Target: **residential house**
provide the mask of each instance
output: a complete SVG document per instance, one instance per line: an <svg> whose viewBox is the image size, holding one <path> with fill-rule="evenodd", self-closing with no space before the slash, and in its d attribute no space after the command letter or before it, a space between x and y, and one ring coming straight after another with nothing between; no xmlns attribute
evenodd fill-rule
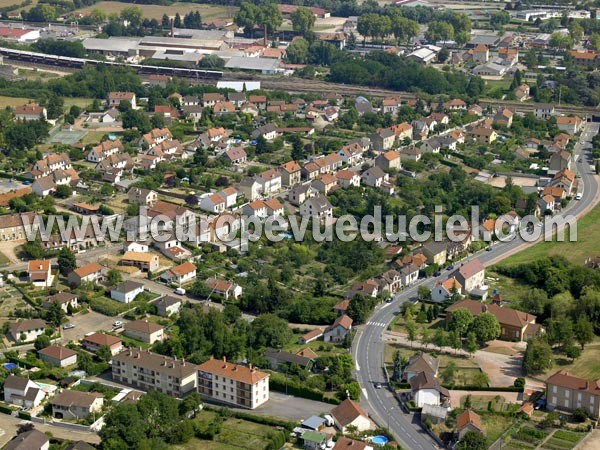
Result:
<svg viewBox="0 0 600 450"><path fill-rule="evenodd" d="M132 241L124 241L123 249L124 253L129 252L135 252L146 253L150 250L148 244L140 242Z"/></svg>
<svg viewBox="0 0 600 450"><path fill-rule="evenodd" d="M148 320L134 320L124 324L124 335L131 338L151 345L157 342L162 342L166 337L164 331L164 327L153 322L149 322Z"/></svg>
<svg viewBox="0 0 600 450"><path fill-rule="evenodd" d="M0 215L0 241L20 241L26 239L25 229L23 225L24 222L29 225L34 225L36 215L33 213L22 213L20 214L12 214ZM8 207L8 204L4 205Z"/></svg>
<svg viewBox="0 0 600 450"><path fill-rule="evenodd" d="M388 172L393 169L393 170L397 170L401 169L401 160L400 153L393 151L390 151L383 153L376 157L375 162L376 166L383 170Z"/></svg>
<svg viewBox="0 0 600 450"><path fill-rule="evenodd" d="M51 296L50 296L44 301L43 305L44 309L48 309L53 303L57 303L65 313L69 313L69 305L73 309L77 308L78 304L78 299L77 295L71 293L65 292L60 292Z"/></svg>
<svg viewBox="0 0 600 450"><path fill-rule="evenodd" d="M301 168L299 164L295 161L290 161L280 165L279 170L281 176L283 186L295 186L301 182Z"/></svg>
<svg viewBox="0 0 600 450"><path fill-rule="evenodd" d="M249 102L247 102L240 106L240 112L242 113L251 115L254 118L258 117L260 111L257 105L254 104Z"/></svg>
<svg viewBox="0 0 600 450"><path fill-rule="evenodd" d="M421 352L412 356L407 362L402 371L402 379L408 382L414 377L420 373L426 371L433 375L434 377L437 376L440 362L439 359L432 356L430 354Z"/></svg>
<svg viewBox="0 0 600 450"><path fill-rule="evenodd" d="M158 200L157 192L149 189L134 187L128 191L128 202L131 204L138 204L151 207L155 205Z"/></svg>
<svg viewBox="0 0 600 450"><path fill-rule="evenodd" d="M49 450L50 446L50 441L47 435L35 429L31 429L31 430L18 434L3 447L6 450Z"/></svg>
<svg viewBox="0 0 600 450"><path fill-rule="evenodd" d="M466 409L460 413L456 417L456 424L458 436L459 440L462 439L467 432L471 431L479 433L483 433L483 429L482 425L481 418L478 414L469 409Z"/></svg>
<svg viewBox="0 0 600 450"><path fill-rule="evenodd" d="M214 114L219 115L228 114L232 114L236 112L236 106L231 102L227 101L223 101L221 102L217 102L212 108Z"/></svg>
<svg viewBox="0 0 600 450"><path fill-rule="evenodd" d="M352 186L359 187L361 182L361 178L359 173L346 169L338 171L335 175L338 185L344 188L348 188Z"/></svg>
<svg viewBox="0 0 600 450"><path fill-rule="evenodd" d="M102 268L97 262L93 262L82 266L75 269L68 275L68 279L69 285L76 286L80 286L83 282L95 283L99 282L103 280L103 275Z"/></svg>
<svg viewBox="0 0 600 450"><path fill-rule="evenodd" d="M253 409L269 401L269 374L256 370L252 365L244 366L231 363L224 358L220 360L212 358L198 366L198 392L202 396L221 403L232 404L244 408Z"/></svg>
<svg viewBox="0 0 600 450"><path fill-rule="evenodd" d="M104 403L104 399L98 394L66 389L49 401L52 408L52 417L60 419L75 419L79 420L87 418L89 414L100 412Z"/></svg>
<svg viewBox="0 0 600 450"><path fill-rule="evenodd" d="M413 284L418 280L419 274L419 267L415 265L410 264L400 268L399 272L401 277L402 286L407 287Z"/></svg>
<svg viewBox="0 0 600 450"><path fill-rule="evenodd" d="M46 321L39 319L28 319L17 322L10 323L9 331L11 339L16 342L27 342L34 341L39 336L43 334L47 326Z"/></svg>
<svg viewBox="0 0 600 450"><path fill-rule="evenodd" d="M388 182L390 176L382 170L379 166L373 166L362 173L361 178L361 183L368 186L380 188L382 184Z"/></svg>
<svg viewBox="0 0 600 450"><path fill-rule="evenodd" d="M44 362L53 366L62 368L74 365L77 363L77 352L65 347L55 345L51 345L38 351L39 358Z"/></svg>
<svg viewBox="0 0 600 450"><path fill-rule="evenodd" d="M231 299L229 298L235 299L239 298L242 294L242 287L232 282L225 280L210 278L205 281L210 290L211 288L211 294L215 294L221 296L226 300Z"/></svg>
<svg viewBox="0 0 600 450"><path fill-rule="evenodd" d="M344 315L337 317L333 324L325 329L323 336L325 342L339 343L343 341L346 335L351 329L353 320L348 316L344 314Z"/></svg>
<svg viewBox="0 0 600 450"><path fill-rule="evenodd" d="M401 105L401 101L399 97L389 97L382 100L382 113L387 114L396 115Z"/></svg>
<svg viewBox="0 0 600 450"><path fill-rule="evenodd" d="M202 96L202 105L204 108L211 107L215 106L217 103L226 101L225 100L225 98L223 94L219 93L204 93Z"/></svg>
<svg viewBox="0 0 600 450"><path fill-rule="evenodd" d="M350 449L355 450L374 450L374 447L362 441L353 440L343 436L340 436L331 450L346 450Z"/></svg>
<svg viewBox="0 0 600 450"><path fill-rule="evenodd" d="M519 60L519 50L516 48L500 48L498 51L498 56L503 65L508 66L512 66L516 64Z"/></svg>
<svg viewBox="0 0 600 450"><path fill-rule="evenodd" d="M174 283L180 285L195 279L196 277L196 266L190 262L188 261L169 269L161 274L161 279L165 280L168 283Z"/></svg>
<svg viewBox="0 0 600 450"><path fill-rule="evenodd" d="M480 64L480 63L484 63L488 62L489 58L489 51L488 47L482 44L478 44L473 50L472 57L473 62Z"/></svg>
<svg viewBox="0 0 600 450"><path fill-rule="evenodd" d="M190 119L195 123L201 120L202 116L203 110L202 106L198 105L192 105L188 106L183 106L182 109L184 116L188 117Z"/></svg>
<svg viewBox="0 0 600 450"><path fill-rule="evenodd" d="M440 138L436 137L432 137L423 142L423 144L421 148L421 150L426 152L429 153L435 153L435 154L439 153L442 147L441 141Z"/></svg>
<svg viewBox="0 0 600 450"><path fill-rule="evenodd" d="M106 140L95 146L90 149L86 156L86 161L98 163L102 161L111 156L123 152L123 146L119 139L115 140Z"/></svg>
<svg viewBox="0 0 600 450"><path fill-rule="evenodd" d="M396 125L392 125L390 128L394 133L397 139L401 142L407 139L412 142L413 136L413 129L412 125L406 122L401 123Z"/></svg>
<svg viewBox="0 0 600 450"><path fill-rule="evenodd" d="M495 130L479 126L472 129L471 133L474 139L480 143L488 145L492 143L496 140L498 136Z"/></svg>
<svg viewBox="0 0 600 450"><path fill-rule="evenodd" d="M563 169L554 176L550 183L550 187L563 189L566 195L571 195L572 191L575 181L575 174L571 171L567 169ZM543 195L546 193L543 191Z"/></svg>
<svg viewBox="0 0 600 450"><path fill-rule="evenodd" d="M109 92L108 97L108 107L110 108L114 107L118 107L123 100L129 101L133 109L136 109L136 97L135 93L131 92L116 92L112 91L114 92Z"/></svg>
<svg viewBox="0 0 600 450"><path fill-rule="evenodd" d="M224 212L226 208L226 200L222 196L217 193L209 194L203 196L200 201L200 209L217 214Z"/></svg>
<svg viewBox="0 0 600 450"><path fill-rule="evenodd" d="M485 268L479 259L477 258L462 265L457 269L453 275L462 287L462 293L465 294L471 293L475 289L477 289L484 285Z"/></svg>
<svg viewBox="0 0 600 450"><path fill-rule="evenodd" d="M267 101L266 96L262 95L251 95L248 97L248 101L253 104L257 106L260 110L265 110L267 106Z"/></svg>
<svg viewBox="0 0 600 450"><path fill-rule="evenodd" d="M446 320L450 320L453 311L459 308L465 308L470 311L474 317L484 312L490 313L494 315L500 324L501 330L500 339L511 340L524 341L537 334L541 331L541 327L536 324L536 316L516 310L511 308L499 306L495 304L487 304L477 301L465 299L461 300L446 308L447 315Z"/></svg>
<svg viewBox="0 0 600 450"><path fill-rule="evenodd" d="M128 251L122 256L121 264L127 266L134 266L144 272L152 272L156 271L159 267L159 259L157 255L148 253L140 252Z"/></svg>
<svg viewBox="0 0 600 450"><path fill-rule="evenodd" d="M112 380L118 383L125 383L139 389L148 390L152 389L170 396L181 397L187 393L196 390L198 383L198 366L187 362L182 359L174 359L167 356L156 354L146 350L127 349L112 358Z"/></svg>
<svg viewBox="0 0 600 450"><path fill-rule="evenodd" d="M349 144L344 146L337 154L341 159L345 163L349 166L354 166L361 162L363 158L363 150L359 145Z"/></svg>
<svg viewBox="0 0 600 450"><path fill-rule="evenodd" d="M448 390L442 386L437 378L432 372L425 370L417 374L410 379L411 391L411 395L416 406L422 408L425 404L439 406L449 403L450 395Z"/></svg>
<svg viewBox="0 0 600 450"><path fill-rule="evenodd" d="M243 104L246 102L246 94L243 92L229 92L227 95L228 101L232 103L238 108Z"/></svg>
<svg viewBox="0 0 600 450"><path fill-rule="evenodd" d="M32 260L28 262L28 281L39 287L47 287L52 285L53 277L51 273L51 265L49 260Z"/></svg>
<svg viewBox="0 0 600 450"><path fill-rule="evenodd" d="M140 293L144 292L144 286L143 284L131 281L126 281L121 283L115 287L111 291L111 299L118 301L122 303L129 303L133 301Z"/></svg>
<svg viewBox="0 0 600 450"><path fill-rule="evenodd" d="M572 167L572 154L565 150L563 150L554 153L551 155L549 163L548 172L547 170L548 175L555 175L565 169L571 171Z"/></svg>
<svg viewBox="0 0 600 450"><path fill-rule="evenodd" d="M396 140L396 136L394 132L389 128L384 128L372 134L370 138L371 140L373 150L379 152L388 151L393 147Z"/></svg>
<svg viewBox="0 0 600 450"><path fill-rule="evenodd" d="M45 396L44 392L38 385L38 384L28 378L26 378L9 374L6 379L3 386L4 392L4 400L6 403L16 405L28 409L34 408L40 405Z"/></svg>
<svg viewBox="0 0 600 450"><path fill-rule="evenodd" d="M277 127L274 123L270 123L261 126L253 130L251 135L253 139L257 139L261 137L268 141L274 140L279 134L277 131Z"/></svg>
<svg viewBox="0 0 600 450"><path fill-rule="evenodd" d="M263 195L268 196L273 194L281 190L282 186L282 181L280 172L276 169L270 169L266 171L259 174L255 177L256 181L261 185L259 189Z"/></svg>
<svg viewBox="0 0 600 450"><path fill-rule="evenodd" d="M423 253L427 258L427 262L441 266L446 262L447 256L447 248L444 242L431 241L423 245Z"/></svg>
<svg viewBox="0 0 600 450"><path fill-rule="evenodd" d="M302 441L304 450L319 450L333 447L333 435L307 429L300 436L300 440ZM285 6L283 5L277 5L280 6ZM322 418L318 418L322 420Z"/></svg>
<svg viewBox="0 0 600 450"><path fill-rule="evenodd" d="M513 118L514 113L510 110L506 108L499 109L494 117L494 123L498 125L503 126L510 128L512 124Z"/></svg>
<svg viewBox="0 0 600 450"><path fill-rule="evenodd" d="M580 132L585 123L582 120L582 119L576 116L569 117L565 116L557 117L556 122L558 129L567 133L573 136Z"/></svg>
<svg viewBox="0 0 600 450"><path fill-rule="evenodd" d="M467 105L463 100L459 99L454 99L452 100L447 102L443 104L444 109L448 110L453 111L467 110Z"/></svg>
<svg viewBox="0 0 600 450"><path fill-rule="evenodd" d="M518 101L525 101L529 99L530 97L530 87L526 84L521 84L513 89L513 92Z"/></svg>
<svg viewBox="0 0 600 450"><path fill-rule="evenodd" d="M314 361L310 358L302 356L279 349L267 348L264 352L264 356L272 370L278 370L282 364L289 365L294 365L307 370L311 370Z"/></svg>
<svg viewBox="0 0 600 450"><path fill-rule="evenodd" d="M15 119L18 120L28 121L35 120L41 120L39 119L47 120L47 112L46 108L34 103L30 103L25 105L16 107L15 110Z"/></svg>
<svg viewBox="0 0 600 450"><path fill-rule="evenodd" d="M36 195L44 197L49 195L56 191L56 184L52 176L45 176L35 180L32 186L32 190Z"/></svg>
<svg viewBox="0 0 600 450"><path fill-rule="evenodd" d="M318 191L310 184L304 184L302 185L296 185L292 187L288 193L288 200L292 205L299 206L303 203L308 199L314 197L318 195Z"/></svg>
<svg viewBox="0 0 600 450"><path fill-rule="evenodd" d="M600 380L591 381L571 375L566 371L560 370L546 380L546 404L549 411L556 409L572 411L581 408L586 410L592 418L597 419L600 415Z"/></svg>
<svg viewBox="0 0 600 450"><path fill-rule="evenodd" d="M444 281L437 281L435 285L431 291L431 301L440 303L449 299L455 293L460 294L463 288L461 284L454 277L450 277Z"/></svg>
<svg viewBox="0 0 600 450"><path fill-rule="evenodd" d="M85 336L82 340L82 346L87 350L95 354L101 347L107 347L110 351L113 356L117 354L123 350L123 345L122 341L118 337L100 332L96 332L92 334Z"/></svg>
<svg viewBox="0 0 600 450"><path fill-rule="evenodd" d="M333 174L327 173L312 181L311 185L318 191L323 194L326 195L332 190L337 187L337 179Z"/></svg>
<svg viewBox="0 0 600 450"><path fill-rule="evenodd" d="M283 216L284 212L284 208L277 198L270 198L263 203L265 204L267 211L267 216L275 217L279 216Z"/></svg>
<svg viewBox="0 0 600 450"><path fill-rule="evenodd" d="M159 298L151 303L156 307L157 315L164 317L170 317L171 315L179 313L182 303L180 298L172 296L167 295Z"/></svg>
<svg viewBox="0 0 600 450"><path fill-rule="evenodd" d="M571 50L569 53L575 65L581 67L597 67L600 59L599 56L596 52L588 50L587 51Z"/></svg>
<svg viewBox="0 0 600 450"><path fill-rule="evenodd" d="M551 116L555 115L555 108L553 104L546 104L536 103L534 109L534 115L539 119L544 120L548 120Z"/></svg>
<svg viewBox="0 0 600 450"><path fill-rule="evenodd" d="M218 192L218 196L219 194L225 201L225 206L226 208L230 208L236 205L237 203L238 192L235 188L230 186Z"/></svg>
<svg viewBox="0 0 600 450"><path fill-rule="evenodd" d="M142 142L150 149L158 145L167 140L172 140L173 138L171 133L168 128L153 128L150 132L143 135Z"/></svg>
<svg viewBox="0 0 600 450"><path fill-rule="evenodd" d="M323 336L323 330L318 328L313 330L312 330L299 338L298 342L303 345L311 342L314 341Z"/></svg>
<svg viewBox="0 0 600 450"><path fill-rule="evenodd" d="M335 426L344 434L348 431L348 427L351 427L355 429L359 432L364 432L370 430L374 430L376 426L361 406L356 402L348 398L330 411L334 421Z"/></svg>
<svg viewBox="0 0 600 450"><path fill-rule="evenodd" d="M246 216L252 216L257 217L265 220L268 216L267 205L263 200L255 200L243 206L242 211Z"/></svg>
<svg viewBox="0 0 600 450"><path fill-rule="evenodd" d="M333 207L326 197L317 193L315 196L307 198L300 206L300 216L307 217L324 222L331 220L333 216Z"/></svg>
<svg viewBox="0 0 600 450"><path fill-rule="evenodd" d="M546 211L550 211L552 212L555 210L556 206L556 202L555 197L549 194L547 194L538 199L538 205L541 211L545 214Z"/></svg>

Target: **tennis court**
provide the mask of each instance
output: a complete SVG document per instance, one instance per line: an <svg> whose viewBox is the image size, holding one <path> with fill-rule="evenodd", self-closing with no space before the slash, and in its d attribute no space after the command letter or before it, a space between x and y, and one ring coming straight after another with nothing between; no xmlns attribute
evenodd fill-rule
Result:
<svg viewBox="0 0 600 450"><path fill-rule="evenodd" d="M73 145L77 143L86 133L86 131L76 130L71 131L59 129L56 131L51 133L49 137L46 142L50 144L60 144Z"/></svg>

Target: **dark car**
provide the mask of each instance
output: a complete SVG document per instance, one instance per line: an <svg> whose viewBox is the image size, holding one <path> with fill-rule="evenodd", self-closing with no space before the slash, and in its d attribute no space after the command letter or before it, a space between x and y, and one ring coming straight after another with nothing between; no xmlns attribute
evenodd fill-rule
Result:
<svg viewBox="0 0 600 450"><path fill-rule="evenodd" d="M454 268L454 266L452 265L450 265L445 269L449 270L453 270Z"/></svg>
<svg viewBox="0 0 600 450"><path fill-rule="evenodd" d="M493 248L490 246L486 248L486 251L490 252L493 251Z"/></svg>

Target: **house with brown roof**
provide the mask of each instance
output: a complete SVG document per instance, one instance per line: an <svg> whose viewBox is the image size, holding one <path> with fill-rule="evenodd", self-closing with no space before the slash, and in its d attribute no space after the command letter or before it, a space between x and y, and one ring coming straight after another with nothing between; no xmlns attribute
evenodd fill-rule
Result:
<svg viewBox="0 0 600 450"><path fill-rule="evenodd" d="M16 342L25 342L34 341L39 336L43 334L47 325L45 321L40 319L28 319L11 323L9 330L10 338Z"/></svg>
<svg viewBox="0 0 600 450"><path fill-rule="evenodd" d="M48 450L50 445L50 441L47 435L35 429L32 429L19 434L6 444L3 450Z"/></svg>
<svg viewBox="0 0 600 450"><path fill-rule="evenodd" d="M269 374L258 370L251 365L243 366L228 362L225 358L220 360L212 358L198 366L198 391L200 395L220 403L231 404L245 408L254 409L269 400Z"/></svg>
<svg viewBox="0 0 600 450"><path fill-rule="evenodd" d="M574 116L561 116L556 118L556 122L558 129L567 133L573 136L581 131L582 127L583 127L584 123L580 117Z"/></svg>
<svg viewBox="0 0 600 450"><path fill-rule="evenodd" d="M411 386L411 395L417 407L422 407L426 404L437 406L443 405L449 403L450 397L449 391L441 385L439 381L431 371L426 370L420 372L411 378L409 382Z"/></svg>
<svg viewBox="0 0 600 450"><path fill-rule="evenodd" d="M90 335L86 336L82 339L82 346L87 350L95 354L100 348L104 346L108 348L113 356L119 353L123 348L122 340L115 336L106 334L101 332L97 332Z"/></svg>
<svg viewBox="0 0 600 450"><path fill-rule="evenodd" d="M459 440L469 431L480 433L484 431L482 426L481 417L470 409L466 409L456 416L457 427L457 431Z"/></svg>
<svg viewBox="0 0 600 450"><path fill-rule="evenodd" d="M493 119L495 124L509 128L511 127L513 119L514 113L510 110L506 108L500 108L497 112Z"/></svg>
<svg viewBox="0 0 600 450"><path fill-rule="evenodd" d="M102 267L96 262L94 262L82 266L75 269L68 275L68 281L70 285L78 286L85 282L96 283L102 281L103 277Z"/></svg>
<svg viewBox="0 0 600 450"><path fill-rule="evenodd" d="M56 367L65 367L73 365L77 363L77 352L65 347L54 345L52 345L38 351L38 355L41 360L48 364L52 365Z"/></svg>
<svg viewBox="0 0 600 450"><path fill-rule="evenodd" d="M529 99L530 95L530 87L526 84L521 84L513 89L513 92L518 101L523 101Z"/></svg>
<svg viewBox="0 0 600 450"><path fill-rule="evenodd" d="M301 336L298 340L299 344L306 344L316 340L321 337L323 336L323 330L318 328L315 329Z"/></svg>
<svg viewBox="0 0 600 450"><path fill-rule="evenodd" d="M474 62L479 63L484 63L488 62L489 58L489 51L488 47L483 44L479 44L473 49L472 54L472 58Z"/></svg>
<svg viewBox="0 0 600 450"><path fill-rule="evenodd" d="M454 99L452 100L447 102L443 104L444 109L453 111L460 110L465 110L467 109L467 105L463 100L459 99Z"/></svg>
<svg viewBox="0 0 600 450"><path fill-rule="evenodd" d="M311 185L318 191L326 195L337 187L337 177L330 173L327 173L312 181Z"/></svg>
<svg viewBox="0 0 600 450"><path fill-rule="evenodd" d="M51 286L54 277L51 273L51 265L49 260L32 260L28 262L28 281L39 287L46 287Z"/></svg>
<svg viewBox="0 0 600 450"><path fill-rule="evenodd" d="M348 188L352 186L359 187L361 183L361 178L359 173L346 169L336 172L335 176L337 180L338 185L343 188Z"/></svg>
<svg viewBox="0 0 600 450"><path fill-rule="evenodd" d="M455 277L450 277L444 281L437 281L435 285L431 290L431 300L434 302L443 302L447 300L455 293L461 294L460 293L462 290L462 285L457 281Z"/></svg>
<svg viewBox="0 0 600 450"><path fill-rule="evenodd" d="M569 53L575 65L582 67L597 67L600 59L599 55L593 51L585 51L571 50Z"/></svg>
<svg viewBox="0 0 600 450"><path fill-rule="evenodd" d="M524 341L536 335L542 331L542 327L535 323L537 317L531 314L494 304L489 304L467 299L463 299L446 308L446 320L449 321L453 312L460 308L467 309L474 317L484 312L488 312L495 316L499 323L501 330L500 339L511 340Z"/></svg>
<svg viewBox="0 0 600 450"><path fill-rule="evenodd" d="M47 310L53 303L57 303L65 313L68 313L69 307L73 309L77 308L78 304L78 298L75 294L67 292L60 292L53 295L46 298L46 299L43 303L43 308Z"/></svg>
<svg viewBox="0 0 600 450"><path fill-rule="evenodd" d="M374 423L369 417L365 410L356 402L348 398L330 411L333 418L335 426L343 433L347 432L349 426L356 427L357 431L362 432L375 429L376 425Z"/></svg>
<svg viewBox="0 0 600 450"><path fill-rule="evenodd" d="M241 296L243 292L242 287L232 282L226 280L210 278L206 280L207 286L211 289L211 293L224 297L226 300L230 298L236 299Z"/></svg>
<svg viewBox="0 0 600 450"><path fill-rule="evenodd" d="M402 374L403 380L409 382L415 376L421 372L426 371L430 372L434 377L437 376L439 367L439 358L434 358L429 354L421 352L414 355L408 360L406 365L403 369Z"/></svg>
<svg viewBox="0 0 600 450"><path fill-rule="evenodd" d="M375 162L376 166L377 166L383 170L389 172L391 169L398 170L402 168L401 162L400 153L395 151L389 151L382 153L376 157Z"/></svg>
<svg viewBox="0 0 600 450"><path fill-rule="evenodd" d="M575 180L575 174L568 169L564 169L555 174L549 185L554 188L559 188L563 189L566 195L571 195ZM542 195L545 195L544 191Z"/></svg>
<svg viewBox="0 0 600 450"><path fill-rule="evenodd" d="M485 268L479 259L476 258L460 266L453 275L455 277L462 289L461 293L466 294L470 293L475 289L481 288L484 284Z"/></svg>
<svg viewBox="0 0 600 450"><path fill-rule="evenodd" d="M150 271L151 272L156 271L159 267L159 258L156 254L137 252L126 251L123 257L120 264L127 266L133 266L137 267L141 270L146 272Z"/></svg>
<svg viewBox="0 0 600 450"><path fill-rule="evenodd" d="M600 380L591 381L571 375L566 371L560 370L546 380L546 393L547 409L551 411L555 409L566 410L570 411L579 408L583 408L594 418L600 417Z"/></svg>
<svg viewBox="0 0 600 450"><path fill-rule="evenodd" d="M297 162L293 160L280 165L279 170L281 176L283 186L293 186L299 184L301 181L301 167Z"/></svg>
<svg viewBox="0 0 600 450"><path fill-rule="evenodd" d="M208 107L212 107L216 104L220 102L224 102L225 98L223 94L219 93L211 93L207 92L202 95L202 105L204 108Z"/></svg>
<svg viewBox="0 0 600 450"><path fill-rule="evenodd" d="M179 285L190 281L196 278L196 266L190 262L188 261L169 269L161 274L161 279L165 280L168 283L175 283Z"/></svg>
<svg viewBox="0 0 600 450"><path fill-rule="evenodd" d="M373 447L362 441L350 439L344 436L340 436L331 450L373 450Z"/></svg>
<svg viewBox="0 0 600 450"><path fill-rule="evenodd" d="M113 91L108 94L108 108L114 107L118 107L120 105L121 101L126 100L130 102L132 108L135 109L136 107L136 95L132 92L127 92Z"/></svg>
<svg viewBox="0 0 600 450"><path fill-rule="evenodd" d="M139 389L146 390L153 389L169 396L180 397L187 393L196 389L198 377L198 366L181 359L175 359L145 350L128 349L119 353L112 358L112 377L113 381L127 384ZM152 372L155 376L147 376Z"/></svg>
<svg viewBox="0 0 600 450"><path fill-rule="evenodd" d="M98 394L66 389L49 401L52 408L52 417L60 419L73 419L78 420L87 418L89 414L101 411L104 401L103 397Z"/></svg>
<svg viewBox="0 0 600 450"><path fill-rule="evenodd" d="M474 139L483 144L490 144L494 142L498 138L496 131L490 128L486 128L481 126L479 126L472 129L471 133Z"/></svg>
<svg viewBox="0 0 600 450"><path fill-rule="evenodd" d="M136 321L131 321L124 324L124 334L128 337L151 345L157 342L163 341L166 337L164 331L164 327L153 322L149 322L148 320L134 320Z"/></svg>
<svg viewBox="0 0 600 450"><path fill-rule="evenodd" d="M343 341L347 333L351 330L353 321L350 317L344 314L336 318L336 319L331 326L327 327L323 334L324 340L325 342L329 342L338 343Z"/></svg>
<svg viewBox="0 0 600 450"><path fill-rule="evenodd" d="M25 105L16 107L15 110L15 119L18 120L30 121L31 120L39 120L42 118L47 121L47 112L46 108L34 103L30 103Z"/></svg>
<svg viewBox="0 0 600 450"><path fill-rule="evenodd" d="M282 364L289 365L294 365L310 371L314 361L314 358L309 357L296 354L281 349L267 348L264 352L264 357L268 362L272 370L278 370Z"/></svg>

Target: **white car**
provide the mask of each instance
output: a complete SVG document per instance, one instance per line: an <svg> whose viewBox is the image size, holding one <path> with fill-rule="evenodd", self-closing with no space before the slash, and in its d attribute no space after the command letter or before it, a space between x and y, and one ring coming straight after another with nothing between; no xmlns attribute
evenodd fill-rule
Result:
<svg viewBox="0 0 600 450"><path fill-rule="evenodd" d="M114 328L118 328L122 326L123 325L122 321L118 321L118 320L114 322L113 325Z"/></svg>
<svg viewBox="0 0 600 450"><path fill-rule="evenodd" d="M582 193L577 193L575 197L575 200L581 200L583 195Z"/></svg>
<svg viewBox="0 0 600 450"><path fill-rule="evenodd" d="M175 289L175 291L174 292L179 295L185 295L186 291L184 288L178 287L180 288Z"/></svg>

